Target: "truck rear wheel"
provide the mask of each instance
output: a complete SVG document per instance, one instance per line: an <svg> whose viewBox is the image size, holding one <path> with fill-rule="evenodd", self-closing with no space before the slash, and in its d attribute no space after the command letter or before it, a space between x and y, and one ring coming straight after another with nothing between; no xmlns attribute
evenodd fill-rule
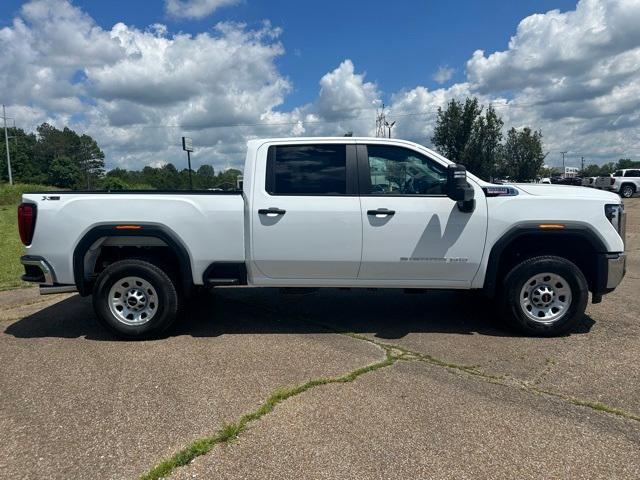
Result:
<svg viewBox="0 0 640 480"><path fill-rule="evenodd" d="M588 288L586 279L580 269L570 261L564 258L555 256L540 256L530 258L515 266L505 277L501 295L506 319L519 330L527 335L544 336L557 336L574 329L583 317L588 299Z"/></svg>
<svg viewBox="0 0 640 480"><path fill-rule="evenodd" d="M629 184L625 184L621 187L620 194L623 198L631 198L635 192L635 189L633 185Z"/></svg>
<svg viewBox="0 0 640 480"><path fill-rule="evenodd" d="M178 311L179 297L173 281L163 270L148 262L135 259L117 261L108 266L99 276L94 287L93 296L93 306L99 321L110 331L120 337L132 339L142 339L156 336L163 332L175 321Z"/></svg>

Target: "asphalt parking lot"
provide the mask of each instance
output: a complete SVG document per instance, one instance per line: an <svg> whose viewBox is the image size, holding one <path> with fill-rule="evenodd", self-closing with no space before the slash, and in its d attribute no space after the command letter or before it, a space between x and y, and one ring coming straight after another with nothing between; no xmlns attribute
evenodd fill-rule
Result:
<svg viewBox="0 0 640 480"><path fill-rule="evenodd" d="M504 329L494 318L493 306L463 292L344 291L331 289L305 295L286 295L275 290L219 289L198 300L165 339L146 342L115 341L96 324L89 299L66 295L40 298L34 289L0 293L0 478L113 479L137 478L189 446L209 451L167 475L174 479L324 478L401 478L424 479L535 478L638 479L640 470L640 197L626 201L628 269L623 285L597 305L590 305L579 329L566 337L547 339L522 337ZM218 433L225 425L239 427L228 435Z"/></svg>

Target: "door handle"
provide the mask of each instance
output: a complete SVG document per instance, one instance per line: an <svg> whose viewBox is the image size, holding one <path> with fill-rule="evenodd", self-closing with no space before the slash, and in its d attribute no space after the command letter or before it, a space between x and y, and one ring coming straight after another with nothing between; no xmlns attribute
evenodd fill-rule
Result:
<svg viewBox="0 0 640 480"><path fill-rule="evenodd" d="M389 216L393 216L395 213L395 211L384 208L377 208L379 209L372 210L368 210L367 213L369 215L374 215L376 216L380 215Z"/></svg>
<svg viewBox="0 0 640 480"><path fill-rule="evenodd" d="M267 215L271 216L278 215L284 215L286 212L286 210L274 207L271 207L267 209L259 209L258 212L261 215Z"/></svg>

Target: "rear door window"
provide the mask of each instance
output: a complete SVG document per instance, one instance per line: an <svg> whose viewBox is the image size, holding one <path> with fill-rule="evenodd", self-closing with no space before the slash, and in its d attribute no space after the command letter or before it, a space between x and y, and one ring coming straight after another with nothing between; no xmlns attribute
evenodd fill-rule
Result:
<svg viewBox="0 0 640 480"><path fill-rule="evenodd" d="M346 145L342 144L318 144L316 145L297 145L271 146L268 153L266 186L267 192L273 195L345 195L347 190Z"/></svg>

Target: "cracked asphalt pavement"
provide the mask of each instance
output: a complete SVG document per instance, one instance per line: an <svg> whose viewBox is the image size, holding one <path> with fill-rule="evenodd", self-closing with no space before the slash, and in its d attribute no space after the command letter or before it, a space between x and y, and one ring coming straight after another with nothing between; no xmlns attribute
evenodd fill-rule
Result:
<svg viewBox="0 0 640 480"><path fill-rule="evenodd" d="M318 384L286 398L234 437L169 473L172 479L245 478L413 478L417 479L504 478L640 478L640 296L640 198L627 202L628 273L622 285L599 305L590 305L579 329L570 335L553 339L520 337L496 322L492 305L464 292L345 291L330 289L304 295L286 295L272 289L220 289L200 299L164 339L146 342L117 341L96 324L89 300L73 295L39 297L34 289L0 292L0 478L15 479L135 479L197 440L215 435L223 425L236 423L243 415L257 410L274 391L312 380L343 377L393 355L393 363L338 383Z"/></svg>

